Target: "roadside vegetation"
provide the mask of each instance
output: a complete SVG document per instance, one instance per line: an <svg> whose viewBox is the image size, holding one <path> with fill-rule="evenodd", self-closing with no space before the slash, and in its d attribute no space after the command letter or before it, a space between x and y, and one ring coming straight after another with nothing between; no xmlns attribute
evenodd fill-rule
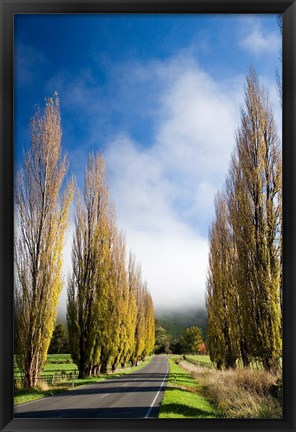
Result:
<svg viewBox="0 0 296 432"><path fill-rule="evenodd" d="M72 360L70 354L49 354L47 357L47 361L43 372L35 387L36 388L29 389L23 388L21 377L17 367L15 364L15 378L19 378L19 380L16 379L14 395L14 403L17 405L39 399L59 394L80 386L91 384L113 378L117 378L126 374L137 371L146 365L151 361L152 356L148 356L144 361L140 362L138 366L131 366L131 363L124 369L119 369L114 372L110 371L110 373L102 374L98 377L90 376L83 379L78 378L78 369ZM68 370L68 374L64 372ZM52 380L53 374L54 376L54 380Z"/></svg>
<svg viewBox="0 0 296 432"><path fill-rule="evenodd" d="M167 386L165 391L163 400L160 409L159 418L216 418L221 416L218 409L215 408L201 392L201 387L197 381L193 377L190 372L186 371L177 364L173 358L169 358L170 369L170 373Z"/></svg>
<svg viewBox="0 0 296 432"><path fill-rule="evenodd" d="M169 386L165 392L164 401L164 407L161 408L161 413L165 413L167 409L165 406L171 404L171 410L176 409L175 413L171 415L173 417L178 415L178 411L186 412L186 407L190 409L190 400L185 402L182 393L177 391L171 392L170 384L174 382L174 374L176 374L176 388L180 384L182 387L182 380L185 376L186 385L190 385L191 390L196 396L201 397L209 403L217 417L230 418L264 418L269 419L282 418L282 411L281 402L282 392L281 375L269 372L263 369L259 370L250 368L240 368L225 370L222 371L215 368L203 367L184 360L182 356L171 356L170 361L171 369L170 373ZM196 398L197 405L194 407L202 409L203 404L199 398ZM196 358L201 356L190 356Z"/></svg>

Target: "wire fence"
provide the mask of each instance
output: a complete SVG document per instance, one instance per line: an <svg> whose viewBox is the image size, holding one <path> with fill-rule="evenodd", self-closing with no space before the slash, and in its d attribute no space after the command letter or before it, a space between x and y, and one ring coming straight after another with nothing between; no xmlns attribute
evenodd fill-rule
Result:
<svg viewBox="0 0 296 432"><path fill-rule="evenodd" d="M69 382L69 381L73 383L78 377L78 372L77 370L65 373L61 373L45 374L37 378L37 382L45 382L49 385L52 385L64 382ZM18 384L22 384L23 382L23 375L19 374L18 375L14 377L14 382L15 386Z"/></svg>

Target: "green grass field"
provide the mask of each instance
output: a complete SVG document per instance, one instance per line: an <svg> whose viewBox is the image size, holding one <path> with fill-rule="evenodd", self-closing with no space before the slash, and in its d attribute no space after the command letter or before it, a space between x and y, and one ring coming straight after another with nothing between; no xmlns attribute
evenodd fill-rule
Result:
<svg viewBox="0 0 296 432"><path fill-rule="evenodd" d="M43 380L48 378L54 374L58 376L62 374L77 374L78 370L77 366L73 362L70 354L48 354L46 363L45 367L40 376ZM14 367L14 375L15 379L21 379L21 374L15 360Z"/></svg>
<svg viewBox="0 0 296 432"><path fill-rule="evenodd" d="M186 360L194 364L209 367L215 367L215 366L212 362L211 363L210 356L206 355L192 355L186 354ZM262 370L262 364L259 362L252 361L254 362L251 362L251 368L254 369ZM243 364L241 360L237 360L237 367L242 368L243 368Z"/></svg>
<svg viewBox="0 0 296 432"><path fill-rule="evenodd" d="M174 357L169 359L170 367L170 373L168 383L160 409L159 418L214 418L221 417L219 413L199 391L200 387L196 380L187 372L175 363Z"/></svg>
<svg viewBox="0 0 296 432"><path fill-rule="evenodd" d="M210 359L210 356L208 355L186 355L186 359L187 361L191 361L192 363L196 362L197 364L200 363L203 365L208 366L213 366L213 364Z"/></svg>
<svg viewBox="0 0 296 432"><path fill-rule="evenodd" d="M133 367L128 367L124 370L110 374L100 374L99 376L82 379L77 379L78 370L76 365L72 361L70 354L49 354L47 357L47 362L41 375L41 379L47 381L48 384L41 382L39 388L29 390L19 389L15 390L14 399L14 404L16 405L61 393L71 389L73 384L76 387L90 384L112 378L116 378L129 373L134 372L140 369L151 361L152 356L147 357L140 365ZM68 379L60 380L61 373L66 371L67 374L76 372L76 375L72 381L68 374ZM15 379L20 379L21 377L18 367L15 362ZM52 384L52 375L55 374L54 384Z"/></svg>

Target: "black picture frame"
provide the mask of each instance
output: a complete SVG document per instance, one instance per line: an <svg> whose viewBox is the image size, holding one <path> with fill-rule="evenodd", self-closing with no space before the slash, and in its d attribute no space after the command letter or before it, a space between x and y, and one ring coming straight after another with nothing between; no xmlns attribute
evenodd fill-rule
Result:
<svg viewBox="0 0 296 432"><path fill-rule="evenodd" d="M1 78L0 93L0 134L1 138L0 155L1 172L0 187L0 317L1 321L0 334L0 431L87 431L91 430L108 431L189 431L194 430L215 431L295 431L295 396L296 334L295 330L296 304L294 291L295 287L296 258L295 251L296 237L295 225L296 161L295 157L296 131L295 105L296 101L296 57L295 53L296 41L296 7L295 0L125 0L107 0L72 1L48 0L31 1L23 0L0 0L0 33L1 52L0 63ZM14 14L43 13L105 13L254 13L258 14L265 13L282 14L283 18L283 288L283 419L276 420L250 419L233 420L229 419L194 419L190 420L174 419L109 420L101 419L13 419L13 282L14 278L13 253L14 230L13 185L13 166L14 162L13 139L13 22Z"/></svg>

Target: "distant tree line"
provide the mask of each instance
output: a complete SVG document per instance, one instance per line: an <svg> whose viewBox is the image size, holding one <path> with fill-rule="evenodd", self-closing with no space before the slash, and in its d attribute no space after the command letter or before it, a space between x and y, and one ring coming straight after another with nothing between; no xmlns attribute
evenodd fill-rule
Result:
<svg viewBox="0 0 296 432"><path fill-rule="evenodd" d="M68 285L67 319L70 351L82 377L103 371L111 364L113 369L130 361L135 364L153 351L154 343L154 312L152 299L141 274L141 269L131 254L127 263L124 237L117 228L114 209L110 203L105 172L103 156L90 154L86 171L83 196L79 193L75 203L75 228L72 251L72 270ZM31 145L26 153L23 166L18 172L15 185L16 230L15 237L15 341L18 366L24 378L24 388L35 387L40 373L44 367L49 347L56 352L65 348L65 335L62 327L54 329L58 302L63 285L61 270L65 233L69 223L69 210L75 191L73 179L64 187L64 181L68 168L67 158L62 154L61 143L62 136L59 99L56 93L53 98L46 99L44 114L37 106L31 122Z"/></svg>
<svg viewBox="0 0 296 432"><path fill-rule="evenodd" d="M241 111L240 126L236 133L236 144L223 190L217 194L215 201L215 219L210 229L209 239L210 243L209 264L207 283L208 337L207 344L211 359L220 368L234 367L240 358L245 366L249 366L251 361L261 361L266 371L279 367L282 351L282 324L281 320L282 270L281 262L282 252L282 167L279 140L269 98L266 90L260 84L254 68L246 75L245 106Z"/></svg>
<svg viewBox="0 0 296 432"><path fill-rule="evenodd" d="M155 322L155 345L154 352L157 354L165 353L166 354L205 354L206 348L203 339L202 332L200 328L196 326L189 327L185 329L178 339L174 338L165 328L163 328L160 324L157 319Z"/></svg>

